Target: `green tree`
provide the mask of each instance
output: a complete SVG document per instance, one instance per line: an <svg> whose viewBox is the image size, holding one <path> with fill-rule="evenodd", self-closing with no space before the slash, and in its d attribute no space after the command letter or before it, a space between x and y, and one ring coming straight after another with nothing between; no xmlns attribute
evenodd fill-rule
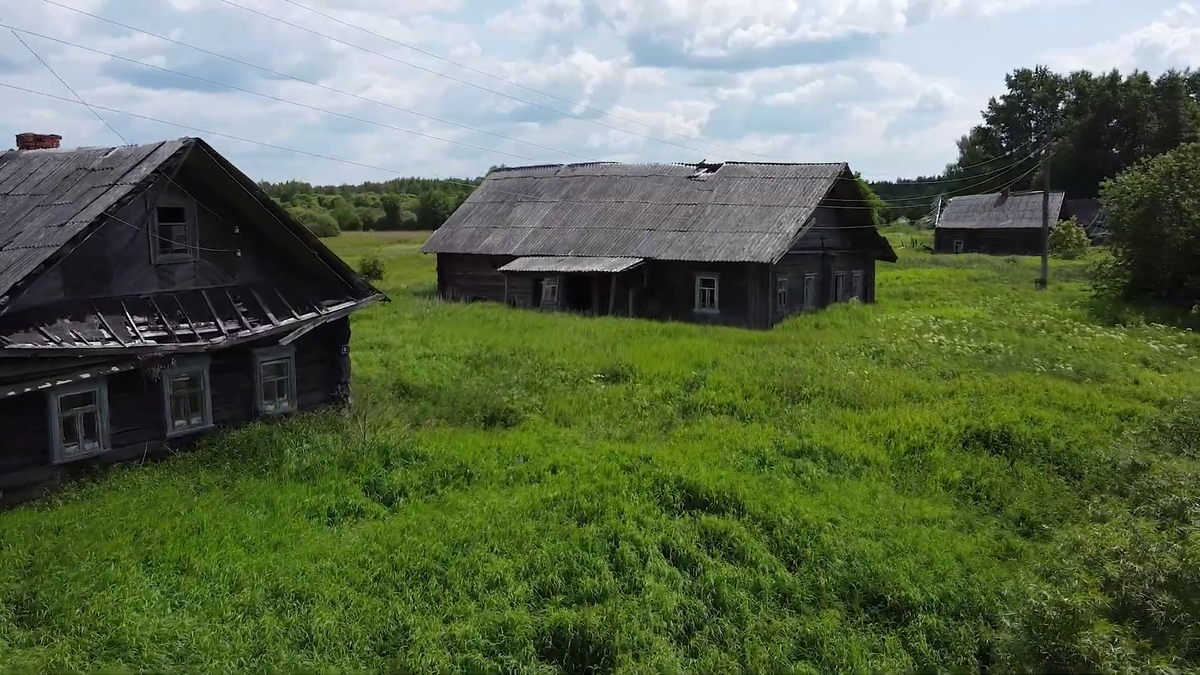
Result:
<svg viewBox="0 0 1200 675"><path fill-rule="evenodd" d="M288 207L288 211L291 216L319 237L325 238L337 236L340 232L337 221L327 213L300 207Z"/></svg>
<svg viewBox="0 0 1200 675"><path fill-rule="evenodd" d="M1099 282L1102 287L1128 298L1143 298L1190 306L1200 304L1200 200L1200 143L1192 143L1144 161L1103 185L1101 198L1105 213L1112 258L1110 263L1099 270Z"/></svg>
<svg viewBox="0 0 1200 675"><path fill-rule="evenodd" d="M355 208L355 210L359 217L361 229L373 231L383 229L386 219L386 215L382 208L362 207Z"/></svg>
<svg viewBox="0 0 1200 675"><path fill-rule="evenodd" d="M338 197L341 201L339 205L333 208L329 213L337 222L340 230L347 231L357 231L362 229L362 221L360 216L358 210L351 206L344 200Z"/></svg>
<svg viewBox="0 0 1200 675"><path fill-rule="evenodd" d="M1090 240L1086 232L1076 219L1071 219L1057 223L1051 231L1049 245L1051 254L1064 259L1074 259L1085 253L1090 244Z"/></svg>
<svg viewBox="0 0 1200 675"><path fill-rule="evenodd" d="M420 195L417 212L418 226L425 230L434 230L440 227L450 216L458 205L454 195L441 190L434 190Z"/></svg>
<svg viewBox="0 0 1200 675"><path fill-rule="evenodd" d="M402 202L400 195L393 193L387 193L381 196L381 203L385 216L384 222L381 229L392 230L396 230L401 229L401 224Z"/></svg>
<svg viewBox="0 0 1200 675"><path fill-rule="evenodd" d="M864 198L871 211L870 211L873 224L879 227L882 223L883 215L887 207L886 202L875 192L867 181L862 178L860 173L856 172L855 179Z"/></svg>

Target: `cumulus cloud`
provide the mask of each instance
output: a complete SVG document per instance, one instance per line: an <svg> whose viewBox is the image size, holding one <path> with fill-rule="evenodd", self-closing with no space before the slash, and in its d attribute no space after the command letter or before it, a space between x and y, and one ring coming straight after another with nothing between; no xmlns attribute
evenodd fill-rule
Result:
<svg viewBox="0 0 1200 675"><path fill-rule="evenodd" d="M1182 2L1164 12L1155 21L1110 40L1106 40L1081 49L1052 52L1046 56L1049 62L1060 68L1101 70L1114 68L1125 70L1136 68L1153 71L1160 71L1170 68L1193 67L1200 62L1200 11L1192 4Z"/></svg>
<svg viewBox="0 0 1200 675"><path fill-rule="evenodd" d="M546 44L588 30L602 29L624 42L639 64L660 67L690 67L744 69L803 63L827 63L875 53L884 38L900 33L910 26L933 19L964 14L987 16L1032 6L1034 0L792 0L524 0L519 7L502 12L490 21L491 27L523 35Z"/></svg>
<svg viewBox="0 0 1200 675"><path fill-rule="evenodd" d="M935 170L953 156L953 140L975 122L985 101L966 98L962 81L926 74L894 58L882 58L877 47L917 24L1021 10L1034 0L507 0L499 4L473 0L295 0L334 18L323 17L283 0L233 0L268 16L243 11L218 0L53 0L237 59L354 94L346 96L34 0L7 5L0 22L219 83L200 82L28 35L23 36L87 101L193 127L384 168L377 171L206 134L208 139L256 178L341 182L389 178L391 170L408 175L477 176L490 165L603 159L623 161L692 161L706 159L848 160L868 174L905 174ZM112 133L80 105L0 88L0 133L60 132L70 145L117 143ZM9 34L0 34L0 82L66 97L70 94ZM200 132L105 112L104 117L133 142ZM1177 36L1171 40L1148 40L1176 58L1188 58L1188 41ZM404 47L396 40L495 75L488 77ZM1184 8L1159 22L1175 31L1186 23ZM335 37L341 43L271 20L270 16ZM363 26L391 40L357 31L337 21ZM229 84L283 101L230 90ZM327 114L307 105L360 119ZM1135 60L1151 52L1134 49Z"/></svg>

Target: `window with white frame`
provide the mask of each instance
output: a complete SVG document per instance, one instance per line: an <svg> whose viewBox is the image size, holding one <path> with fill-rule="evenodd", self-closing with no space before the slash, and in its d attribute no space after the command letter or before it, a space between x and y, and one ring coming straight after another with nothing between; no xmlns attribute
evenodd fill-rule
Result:
<svg viewBox="0 0 1200 675"><path fill-rule="evenodd" d="M154 263L170 263L194 260L195 217L192 208L184 203L168 203L156 204L151 222L151 249Z"/></svg>
<svg viewBox="0 0 1200 675"><path fill-rule="evenodd" d="M558 303L559 289L559 278L556 276L546 278L542 284L542 293L540 301L540 306L545 307L556 307Z"/></svg>
<svg viewBox="0 0 1200 675"><path fill-rule="evenodd" d="M166 415L167 434L168 438L195 432L213 426L208 358L201 357L188 361L183 361L164 371L162 375L163 391Z"/></svg>
<svg viewBox="0 0 1200 675"><path fill-rule="evenodd" d="M256 370L256 404L258 412L265 415L277 415L287 413L296 409L296 375L294 347L289 345L259 350L255 352Z"/></svg>
<svg viewBox="0 0 1200 675"><path fill-rule="evenodd" d="M953 251L956 253L960 253L964 252L964 240L953 240Z"/></svg>
<svg viewBox="0 0 1200 675"><path fill-rule="evenodd" d="M852 275L852 286L851 291L852 297L861 301L865 299L863 294L864 290L863 283L864 277L862 271L855 271Z"/></svg>
<svg viewBox="0 0 1200 675"><path fill-rule="evenodd" d="M695 293L695 310L699 312L707 312L714 313L719 311L719 290L718 277L715 275L698 275L696 278Z"/></svg>
<svg viewBox="0 0 1200 675"><path fill-rule="evenodd" d="M782 313L786 313L788 308L788 281L787 277L777 277L776 282L776 306L778 311Z"/></svg>
<svg viewBox="0 0 1200 675"><path fill-rule="evenodd" d="M844 273L838 272L835 277L835 302L840 302L846 299L846 281Z"/></svg>
<svg viewBox="0 0 1200 675"><path fill-rule="evenodd" d="M804 310L809 311L816 309L818 306L818 274L807 274L804 279L804 291L803 306Z"/></svg>
<svg viewBox="0 0 1200 675"><path fill-rule="evenodd" d="M100 454L109 449L109 415L106 382L100 381L95 383L52 391L50 395L52 445L52 458L55 463L64 463Z"/></svg>

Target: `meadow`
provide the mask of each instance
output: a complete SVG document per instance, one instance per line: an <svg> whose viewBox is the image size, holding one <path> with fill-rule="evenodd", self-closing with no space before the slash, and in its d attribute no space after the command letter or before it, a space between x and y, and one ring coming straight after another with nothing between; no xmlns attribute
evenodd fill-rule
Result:
<svg viewBox="0 0 1200 675"><path fill-rule="evenodd" d="M0 513L0 670L383 670L426 673L724 673L1104 671L1200 668L1200 336L1183 325L1094 301L1085 274L1089 261L1053 261L1050 290L1036 292L1037 259L933 255L907 245L926 236L908 229L889 233L902 258L880 267L876 305L850 304L791 319L771 332L540 313L487 304L447 304L434 299L434 259L419 254L420 235L346 233L328 242L352 263L370 250L384 257L389 302L353 317L354 407L234 430L187 454L144 466L118 468L35 504Z"/></svg>

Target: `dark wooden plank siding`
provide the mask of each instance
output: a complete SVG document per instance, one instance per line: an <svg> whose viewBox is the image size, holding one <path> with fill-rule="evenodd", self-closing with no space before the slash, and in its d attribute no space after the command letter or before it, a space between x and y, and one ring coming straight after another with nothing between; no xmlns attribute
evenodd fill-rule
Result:
<svg viewBox="0 0 1200 675"><path fill-rule="evenodd" d="M309 278L311 265L289 265L278 244L226 204L219 194L202 183L178 178L176 182L185 183L187 194L165 180L139 195L99 228L59 264L52 267L15 300L10 312L67 300L90 299L226 286L234 284L268 284L284 288L303 289L317 295L321 277ZM155 206L161 203L185 204L196 228L196 257L192 261L155 264L151 261L151 247L158 241L149 234Z"/></svg>
<svg viewBox="0 0 1200 675"><path fill-rule="evenodd" d="M441 297L458 300L486 300L504 302L505 274L497 270L514 259L510 256L495 256L437 253L438 291Z"/></svg>
<svg viewBox="0 0 1200 675"><path fill-rule="evenodd" d="M147 370L135 370L107 377L111 450L103 455L60 466L51 465L50 438L50 408L45 391L0 400L0 505L33 497L70 478L107 464L162 456L168 448L177 450L193 444L200 436L165 440L166 424L162 386ZM349 320L345 318L320 326L295 341L297 374L297 407L304 412L338 401L350 376L348 354L342 353L350 338ZM255 419L254 349L270 344L257 344L210 352L210 381L214 423L218 429L241 426Z"/></svg>
<svg viewBox="0 0 1200 675"><path fill-rule="evenodd" d="M939 228L935 232L935 241L934 250L938 253L955 253L954 241L963 241L963 253L976 253L996 255L1040 255L1042 248L1042 230L1034 228L957 229Z"/></svg>

